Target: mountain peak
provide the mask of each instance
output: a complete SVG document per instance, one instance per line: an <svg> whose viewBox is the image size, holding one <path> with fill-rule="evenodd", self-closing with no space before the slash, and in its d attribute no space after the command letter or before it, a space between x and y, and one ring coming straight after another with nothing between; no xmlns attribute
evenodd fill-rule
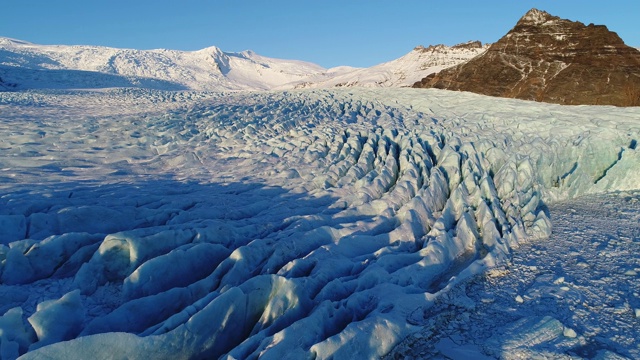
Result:
<svg viewBox="0 0 640 360"><path fill-rule="evenodd" d="M531 9L518 22L515 27L490 47L484 55L426 78L413 86L418 87L431 87L454 90L469 91L489 95L567 104L605 104L623 106L640 106L640 54L634 49L625 45L622 39L602 25L586 25L580 22L563 19L537 9Z"/></svg>
<svg viewBox="0 0 640 360"><path fill-rule="evenodd" d="M324 73L327 70L318 65L302 61L275 59L258 55L250 51L239 53L225 52L214 46L195 51L185 51L161 49L147 50L124 49L94 46L72 45L39 45L8 38L0 37L0 52L8 56L0 56L0 89L67 88L141 87L168 90L209 90L216 91L239 90L262 90L271 89Z"/></svg>
<svg viewBox="0 0 640 360"><path fill-rule="evenodd" d="M5 37L0 37L0 45L32 45L32 43L25 41L11 38Z"/></svg>
<svg viewBox="0 0 640 360"><path fill-rule="evenodd" d="M540 10L533 8L527 12L518 22L516 26L528 25L529 26L535 26L543 24L551 20L559 20L560 18L550 14L545 11Z"/></svg>

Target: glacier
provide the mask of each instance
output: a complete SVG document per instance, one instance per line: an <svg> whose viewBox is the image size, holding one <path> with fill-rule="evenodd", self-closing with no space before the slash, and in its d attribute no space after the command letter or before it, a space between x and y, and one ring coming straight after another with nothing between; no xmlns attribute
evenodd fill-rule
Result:
<svg viewBox="0 0 640 360"><path fill-rule="evenodd" d="M472 278L512 262L519 249L550 239L554 220L548 207L583 196L640 189L638 141L640 112L637 108L552 105L435 90L353 88L349 89L254 92L176 92L144 89L42 90L0 93L0 226L0 358L80 358L84 356L127 358L315 359L380 358L435 319L430 313ZM530 330L522 339L572 335L557 319L541 316L521 320Z"/></svg>

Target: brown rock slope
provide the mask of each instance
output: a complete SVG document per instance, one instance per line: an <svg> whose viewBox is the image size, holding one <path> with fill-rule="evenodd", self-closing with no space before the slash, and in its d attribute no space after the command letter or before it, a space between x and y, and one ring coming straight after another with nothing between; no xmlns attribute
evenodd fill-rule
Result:
<svg viewBox="0 0 640 360"><path fill-rule="evenodd" d="M519 20L516 26L484 53L464 63L429 76L415 83L413 87L434 88L474 92L487 95L564 104L593 104L624 106L640 106L640 51L625 44L616 33L609 31L606 26L580 23L562 19L533 8Z"/></svg>

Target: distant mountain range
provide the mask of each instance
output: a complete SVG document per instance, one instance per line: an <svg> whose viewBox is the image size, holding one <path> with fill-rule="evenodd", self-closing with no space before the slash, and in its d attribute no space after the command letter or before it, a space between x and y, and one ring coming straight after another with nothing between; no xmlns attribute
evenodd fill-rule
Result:
<svg viewBox="0 0 640 360"><path fill-rule="evenodd" d="M369 68L340 67L329 69L308 62L268 58L249 51L238 53L223 52L215 46L196 51L118 49L96 46L38 45L23 41L0 37L0 89L69 88L83 89L121 87L136 87L171 90L207 90L214 91L237 90L262 90L316 87L321 88L351 86L380 87L387 86L409 86L430 74L470 59L488 49L477 41L450 47L443 45L425 47L419 46L401 58Z"/></svg>
<svg viewBox="0 0 640 360"><path fill-rule="evenodd" d="M173 90L266 90L288 83L305 79L310 76L326 71L322 67L308 62L273 59L261 56L249 51L238 53L226 53L215 47L211 47L191 52L168 50L144 50L122 49L94 46L39 45L6 38L0 38L0 76L6 87L12 86L19 89L32 88L79 88L138 87Z"/></svg>

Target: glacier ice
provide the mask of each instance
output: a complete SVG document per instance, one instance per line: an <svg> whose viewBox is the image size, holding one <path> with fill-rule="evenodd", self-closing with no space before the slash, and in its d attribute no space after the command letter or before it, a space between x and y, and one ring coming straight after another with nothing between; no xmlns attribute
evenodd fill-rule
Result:
<svg viewBox="0 0 640 360"><path fill-rule="evenodd" d="M84 319L85 310L81 301L80 293L77 289L56 300L50 300L39 303L35 312L28 319L29 324L32 326L37 336L38 341L30 345L31 350L53 343L71 339L77 336L81 330Z"/></svg>
<svg viewBox="0 0 640 360"><path fill-rule="evenodd" d="M1 322L21 324L2 340L3 355L35 358L90 353L135 358L155 356L245 358L347 358L356 353L366 358L380 357L427 320L421 314L458 281L508 260L519 244L549 237L552 224L545 203L580 195L613 190L638 189L638 151L631 145L639 129L637 109L566 107L435 91L350 89L227 94L128 90L98 92L49 91L0 94L0 103L8 115L0 119L3 148L0 223L3 227L0 244L0 294L11 294L0 301ZM546 320L539 331L556 334L557 323Z"/></svg>

